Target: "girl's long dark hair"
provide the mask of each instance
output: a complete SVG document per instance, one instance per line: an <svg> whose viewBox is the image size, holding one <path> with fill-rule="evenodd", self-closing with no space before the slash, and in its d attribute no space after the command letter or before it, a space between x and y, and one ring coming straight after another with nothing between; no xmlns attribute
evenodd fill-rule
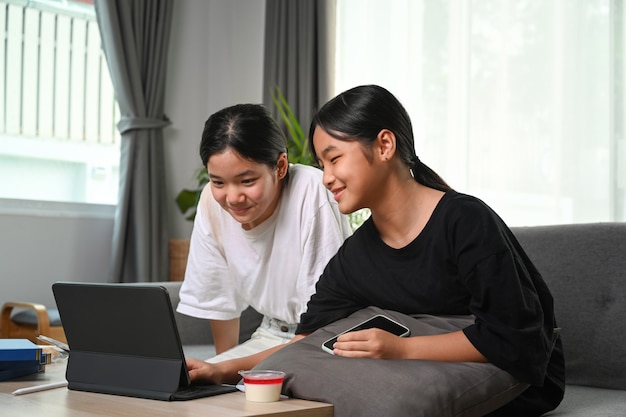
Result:
<svg viewBox="0 0 626 417"><path fill-rule="evenodd" d="M396 137L396 148L401 159L412 171L414 179L421 184L442 191L447 191L452 188L434 171L420 161L415 152L414 139L411 121L409 116L402 104L388 90L376 85L365 85L355 87L340 94L329 101L319 110L313 118L309 132L309 142L312 154L316 156L313 144L313 134L317 126L333 137L340 140L355 140L361 142L365 149L370 149L380 131L386 129L392 131Z"/></svg>

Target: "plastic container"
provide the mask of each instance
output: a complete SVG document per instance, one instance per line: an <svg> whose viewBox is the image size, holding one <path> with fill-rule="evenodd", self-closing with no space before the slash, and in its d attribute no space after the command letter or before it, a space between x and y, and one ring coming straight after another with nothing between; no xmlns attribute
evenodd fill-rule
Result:
<svg viewBox="0 0 626 417"><path fill-rule="evenodd" d="M239 371L239 373L243 378L245 389L246 400L254 402L271 402L279 400L284 379L285 373L280 371L262 370L251 370L249 371Z"/></svg>

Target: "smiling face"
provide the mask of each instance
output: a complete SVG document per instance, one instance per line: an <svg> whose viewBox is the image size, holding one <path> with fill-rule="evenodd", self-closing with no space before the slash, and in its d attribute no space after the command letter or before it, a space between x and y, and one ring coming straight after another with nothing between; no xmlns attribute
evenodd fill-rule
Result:
<svg viewBox="0 0 626 417"><path fill-rule="evenodd" d="M285 177L288 166L286 154L280 154L277 166L274 170L267 165L246 159L231 148L228 148L222 152L214 154L208 159L207 168L209 175L212 194L215 199L245 230L249 230L257 226L270 217L278 205L282 185L281 180Z"/></svg>
<svg viewBox="0 0 626 417"><path fill-rule="evenodd" d="M374 174L373 160L361 143L355 140L340 140L333 137L318 126L314 131L313 142L318 161L324 172L323 179L324 185L332 192L341 212L345 214L350 213L365 207L370 207L370 199L379 184Z"/></svg>

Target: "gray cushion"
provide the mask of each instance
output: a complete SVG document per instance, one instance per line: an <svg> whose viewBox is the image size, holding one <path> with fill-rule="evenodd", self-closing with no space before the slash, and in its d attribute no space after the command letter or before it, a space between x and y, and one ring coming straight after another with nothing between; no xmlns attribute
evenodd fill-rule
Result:
<svg viewBox="0 0 626 417"><path fill-rule="evenodd" d="M371 307L316 331L304 339L284 348L258 364L255 369L281 370L287 373L282 392L292 397L333 403L336 416L444 416L481 416L500 407L518 396L528 386L518 382L510 375L491 364L473 363L451 363L417 360L389 360L348 358L331 355L321 349L321 344L330 337L351 327L378 313L386 314L410 328L412 335L438 334L463 328L473 321L473 317L444 317L422 316L414 318L398 313Z"/></svg>
<svg viewBox="0 0 626 417"><path fill-rule="evenodd" d="M14 314L10 317L12 322L19 324L37 326L38 320L35 310L27 309ZM56 308L48 308L47 311L50 326L61 326L61 321L59 313Z"/></svg>
<svg viewBox="0 0 626 417"><path fill-rule="evenodd" d="M626 344L623 339L626 332L626 223L596 223L592 224L522 227L512 229L532 261L541 273L550 288L555 300L555 312L558 324L562 329L562 336L566 366L567 383L626 390Z"/></svg>

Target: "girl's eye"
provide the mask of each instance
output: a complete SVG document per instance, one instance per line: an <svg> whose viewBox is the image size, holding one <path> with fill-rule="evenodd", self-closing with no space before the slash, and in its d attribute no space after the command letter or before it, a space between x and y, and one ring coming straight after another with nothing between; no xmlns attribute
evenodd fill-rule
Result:
<svg viewBox="0 0 626 417"><path fill-rule="evenodd" d="M255 179L245 179L241 181L243 182L241 183L246 184L250 184L254 183Z"/></svg>
<svg viewBox="0 0 626 417"><path fill-rule="evenodd" d="M332 157L330 160L330 161L333 165L337 160L338 158L339 160L339 156L334 156L336 157Z"/></svg>
<svg viewBox="0 0 626 417"><path fill-rule="evenodd" d="M223 186L223 182L221 181L212 180L210 181L212 185L216 187L220 187Z"/></svg>

